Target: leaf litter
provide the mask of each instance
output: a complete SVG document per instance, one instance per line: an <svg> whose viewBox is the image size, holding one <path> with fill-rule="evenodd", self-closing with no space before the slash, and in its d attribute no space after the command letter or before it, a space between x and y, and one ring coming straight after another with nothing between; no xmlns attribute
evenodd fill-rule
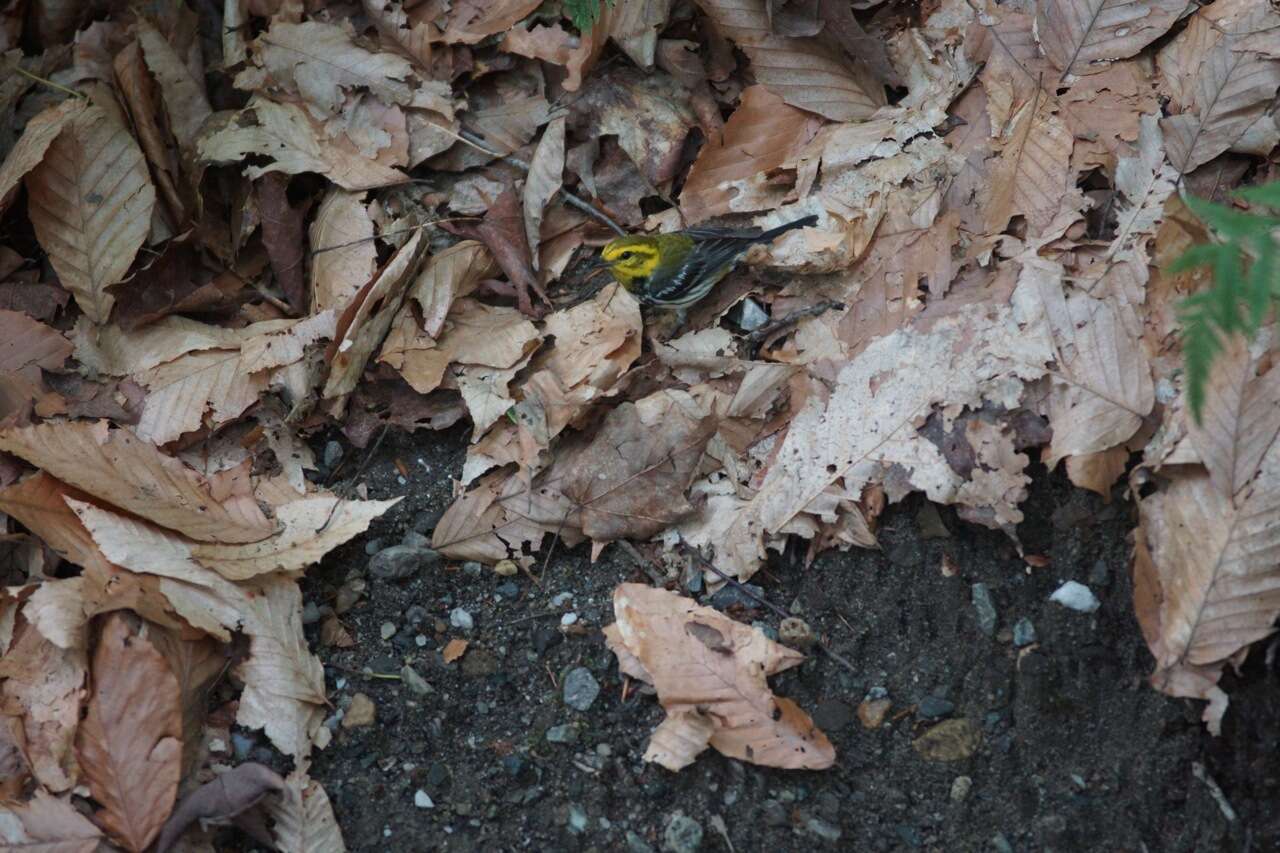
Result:
<svg viewBox="0 0 1280 853"><path fill-rule="evenodd" d="M1162 269L1190 240L1183 194L1235 162L1234 181L1263 182L1280 135L1271 106L1280 86L1280 16L1264 3L1224 0L1205 5L1056 0L1004 6L945 0L913 15L756 2L565 4L566 17L535 2L412 4L367 0L353 16L327 14L324 3L182 5L160 17L50 17L45 5L3 33L30 53L0 99L9 134L0 138L0 210L9 222L0 270L0 534L49 546L18 549L0 603L0 690L21 758L16 800L2 807L7 844L169 849L192 821L270 812L278 850L344 850L327 794L306 770L329 737L326 675L304 637L298 577L392 506L321 486L309 440L337 426L362 448L388 429L440 429L468 420L472 444L432 544L447 559L536 567L556 544L637 542L652 552L698 547L709 586L752 578L772 549L875 547L879 510L916 491L1014 539L1036 460L1109 497L1127 480L1140 515L1134 550L1135 610L1155 660L1152 684L1169 694L1208 700L1204 719L1217 732L1229 705L1220 675L1271 632L1280 609L1280 554L1272 540L1280 499L1274 337L1225 341L1200 422L1192 420L1180 371L1176 305L1198 280ZM664 590L623 584L606 635L624 673L653 684L666 713L644 757L677 770L708 746L738 758L783 767L828 767L835 751L802 709L771 693L764 679L803 658L729 618ZM623 224L650 233L708 221L772 227L811 214L818 222L759 250L677 329L615 284L594 288L577 263ZM206 714L199 691L228 673L242 689L234 716L294 762L287 779L245 763L195 785ZM320 632L330 646L353 641L332 613Z"/></svg>

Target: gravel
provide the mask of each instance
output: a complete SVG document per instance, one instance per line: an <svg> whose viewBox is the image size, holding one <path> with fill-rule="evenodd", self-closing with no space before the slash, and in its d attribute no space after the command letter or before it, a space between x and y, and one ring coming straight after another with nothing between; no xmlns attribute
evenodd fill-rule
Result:
<svg viewBox="0 0 1280 853"><path fill-rule="evenodd" d="M577 667L569 672L565 678L563 688L563 697L566 705L580 711L587 711L600 693L600 686L589 670L584 667Z"/></svg>
<svg viewBox="0 0 1280 853"><path fill-rule="evenodd" d="M440 562L442 556L433 549L416 545L401 544L388 547L375 554L369 562L369 572L373 577L383 580L402 580L412 577L422 570Z"/></svg>
<svg viewBox="0 0 1280 853"><path fill-rule="evenodd" d="M471 614L464 608L459 607L452 610L450 614L450 624L454 627L466 632L473 630L474 626L474 620Z"/></svg>
<svg viewBox="0 0 1280 853"><path fill-rule="evenodd" d="M973 583L971 590L971 599L977 615L978 625L982 633L990 637L995 637L998 620L998 614L989 589L985 583Z"/></svg>
<svg viewBox="0 0 1280 853"><path fill-rule="evenodd" d="M1050 596L1050 600L1072 610L1091 613L1099 608L1100 602L1088 587L1076 581L1066 581Z"/></svg>
<svg viewBox="0 0 1280 853"><path fill-rule="evenodd" d="M663 835L663 849L675 853L695 853L701 846L703 835L703 829L699 822L681 813L677 812L670 817Z"/></svg>

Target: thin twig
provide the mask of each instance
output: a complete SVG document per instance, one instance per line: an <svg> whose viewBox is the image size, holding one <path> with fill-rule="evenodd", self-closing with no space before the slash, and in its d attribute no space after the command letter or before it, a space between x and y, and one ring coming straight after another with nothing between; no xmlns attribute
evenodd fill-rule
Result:
<svg viewBox="0 0 1280 853"><path fill-rule="evenodd" d="M517 158L507 155L488 147L480 137L464 129L457 133L437 125L432 125L442 132L479 150L525 172L529 169L528 165ZM588 202L561 185L559 192L567 203L601 222L620 236L626 236L625 230L607 215Z"/></svg>
<svg viewBox="0 0 1280 853"><path fill-rule="evenodd" d="M753 351L770 337L780 331L796 324L803 319L819 316L829 310L837 310L844 307L843 303L830 300L825 300L810 306L798 309L749 333L745 339Z"/></svg>
<svg viewBox="0 0 1280 853"><path fill-rule="evenodd" d="M326 252L348 247L362 243L402 234L415 232L424 228L446 222L470 220L476 219L476 217L453 217L433 220L414 226L384 232L371 236L324 247L312 250L310 255L314 256Z"/></svg>
<svg viewBox="0 0 1280 853"><path fill-rule="evenodd" d="M11 66L20 74L34 81L45 85L74 97L83 99L88 97L83 93L62 85L48 79L39 76L23 68L15 61Z"/></svg>
<svg viewBox="0 0 1280 853"><path fill-rule="evenodd" d="M495 627L499 628L505 628L510 627L528 622L551 617L563 616L565 611L549 611L545 612L527 615L507 622L501 623Z"/></svg>
<svg viewBox="0 0 1280 853"><path fill-rule="evenodd" d="M792 616L777 606L757 596L748 589L738 580L726 574L704 557L699 550L691 546L680 535L679 544L682 549L691 554L698 562L741 593L764 606L785 619ZM859 674L859 670L854 667L850 662L832 650L820 639L815 637L816 646L828 656L854 674Z"/></svg>
<svg viewBox="0 0 1280 853"><path fill-rule="evenodd" d="M384 673L355 669L331 662L325 663L325 665L356 676L385 680L403 680L400 674Z"/></svg>

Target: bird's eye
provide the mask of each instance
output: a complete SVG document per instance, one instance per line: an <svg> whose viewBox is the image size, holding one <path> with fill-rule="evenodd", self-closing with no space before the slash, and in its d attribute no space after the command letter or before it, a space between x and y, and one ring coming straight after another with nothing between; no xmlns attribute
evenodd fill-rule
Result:
<svg viewBox="0 0 1280 853"><path fill-rule="evenodd" d="M633 254L631 251L624 251L619 255L619 259L624 260L630 259Z"/></svg>

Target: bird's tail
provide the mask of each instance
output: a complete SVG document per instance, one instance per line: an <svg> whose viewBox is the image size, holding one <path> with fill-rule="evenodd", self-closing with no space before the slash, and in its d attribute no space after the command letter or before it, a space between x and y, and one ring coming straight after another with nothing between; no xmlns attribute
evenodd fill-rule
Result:
<svg viewBox="0 0 1280 853"><path fill-rule="evenodd" d="M756 242L763 243L767 243L784 233L794 229L816 225L820 218L816 215L809 215L768 230L762 233L756 238Z"/></svg>

